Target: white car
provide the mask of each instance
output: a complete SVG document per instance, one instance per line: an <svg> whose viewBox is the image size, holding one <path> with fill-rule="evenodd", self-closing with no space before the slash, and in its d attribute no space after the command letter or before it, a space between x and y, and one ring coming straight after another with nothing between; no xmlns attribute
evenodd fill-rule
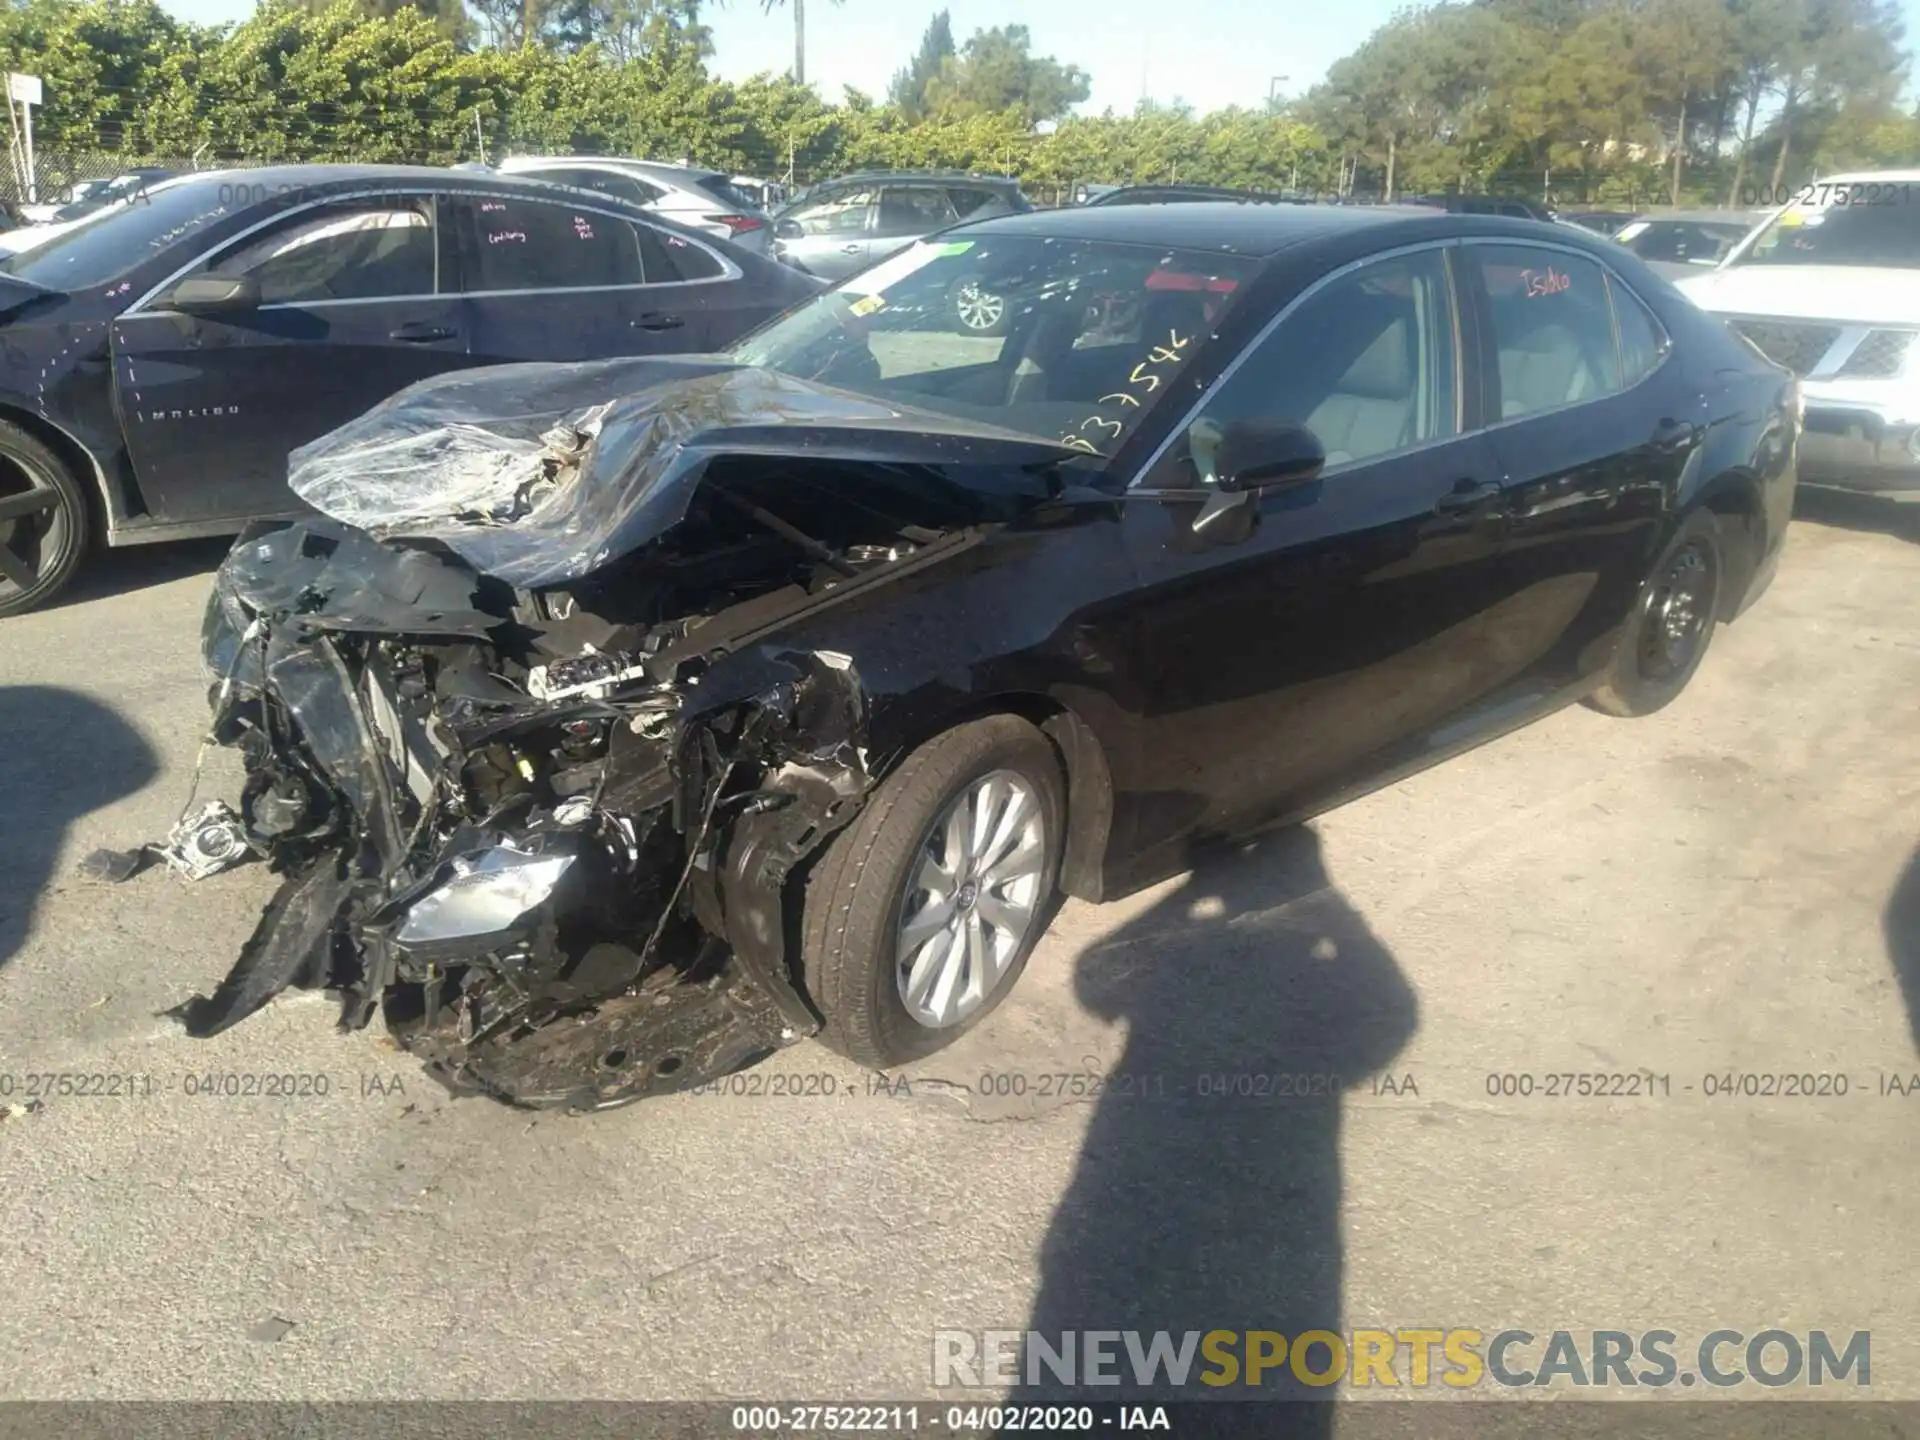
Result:
<svg viewBox="0 0 1920 1440"><path fill-rule="evenodd" d="M675 221L758 254L769 253L772 231L767 214L752 198L736 190L726 175L707 169L617 157L527 156L502 160L496 168L503 173L533 176L558 184L599 191L648 207Z"/></svg>
<svg viewBox="0 0 1920 1440"><path fill-rule="evenodd" d="M1920 245L1920 174L1920 169L1840 175L1802 187L1788 204L1765 219L1713 270L1676 283L1701 308L1721 316L1771 359L1799 375L1806 412L1799 454L1799 476L1804 483L1876 491L1920 490Z"/></svg>

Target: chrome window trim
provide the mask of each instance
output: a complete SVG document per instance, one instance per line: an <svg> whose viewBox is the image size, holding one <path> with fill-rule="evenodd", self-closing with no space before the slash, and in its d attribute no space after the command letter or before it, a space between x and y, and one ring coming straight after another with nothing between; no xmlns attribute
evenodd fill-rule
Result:
<svg viewBox="0 0 1920 1440"><path fill-rule="evenodd" d="M514 191L498 191L472 187L443 190L411 190L387 185L326 195L265 217L221 243L216 249L204 250L148 290L115 318L124 319L169 312L145 308L183 277L265 229L321 207L356 200L384 198L437 199L463 197L494 198L540 204L555 204L553 200ZM381 304L536 294L573 294L662 288L723 283L744 277L744 272L726 256L693 236L672 236L701 249L721 266L721 274L692 280L648 281L627 285L440 292L440 220L435 213L436 290L434 294L323 300L303 303L277 302L259 309L311 309L346 305ZM647 223L635 216L589 204L571 207L630 224Z"/></svg>
<svg viewBox="0 0 1920 1440"><path fill-rule="evenodd" d="M1362 268L1388 260L1429 251L1444 252L1460 245L1465 237L1449 237L1382 250L1350 262L1320 277L1277 312L1213 381L1143 463L1124 493L1146 496L1190 496L1212 492L1201 489L1173 487L1146 487L1141 483L1244 364L1292 314L1324 288ZM1330 468L1331 473L1459 440L1472 433L1463 427L1464 368L1455 363L1455 433ZM1459 297L1454 292L1451 268L1444 266L1452 312L1451 317L1456 358L1464 346Z"/></svg>

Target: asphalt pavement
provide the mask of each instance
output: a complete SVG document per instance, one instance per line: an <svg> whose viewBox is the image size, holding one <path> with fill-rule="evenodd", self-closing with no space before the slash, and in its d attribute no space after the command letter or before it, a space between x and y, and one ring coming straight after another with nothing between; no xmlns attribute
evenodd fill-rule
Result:
<svg viewBox="0 0 1920 1440"><path fill-rule="evenodd" d="M186 799L206 710L195 640L218 544L106 556L58 608L0 623L0 998L1 1396L8 1398L934 1398L933 1332L1026 1328L1627 1330L1872 1330L1872 1394L1920 1400L1920 1287L1914 1286L1920 1076L1920 510L1844 501L1796 522L1772 593L1719 637L1692 689L1662 714L1628 723L1577 708L1195 873L1107 907L1067 904L1006 1007L956 1047L885 1082L807 1042L717 1094L658 1099L594 1118L538 1116L444 1095L374 1029L342 1036L324 997L288 997L215 1041L191 1042L160 1012L222 976L271 890L258 869L192 884L156 871L115 887L75 874L81 856L163 835ZM45 1074L130 1077L120 1096L26 1093ZM1641 1094L1592 1094L1558 1075L1638 1076ZM202 791L232 793L232 756L209 760Z"/></svg>

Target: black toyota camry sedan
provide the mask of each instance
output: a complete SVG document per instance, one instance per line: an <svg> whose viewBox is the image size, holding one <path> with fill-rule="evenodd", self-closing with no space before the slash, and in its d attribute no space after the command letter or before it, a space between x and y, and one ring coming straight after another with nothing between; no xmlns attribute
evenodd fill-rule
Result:
<svg viewBox="0 0 1920 1440"><path fill-rule="evenodd" d="M1417 210L1190 204L1082 208L993 219L918 243L713 357L506 368L421 383L293 456L290 485L321 517L242 538L219 575L204 634L218 737L242 751L248 779L198 855L264 856L286 880L230 976L178 1012L194 1034L224 1030L290 984L338 991L350 1026L375 1016L448 1082L530 1105L602 1106L711 1078L810 1034L875 1067L926 1055L983 1020L1015 985L1059 893L1101 901L1182 869L1203 845L1318 812L1579 699L1624 717L1666 706L1773 573L1792 505L1799 415L1796 383L1613 244L1545 223ZM1008 297L1014 318L1003 335L957 333L948 298L965 283Z"/></svg>
<svg viewBox="0 0 1920 1440"><path fill-rule="evenodd" d="M110 545L236 532L253 519L298 511L285 486L289 449L338 426L409 383L451 369L505 361L568 360L709 350L722 346L815 290L803 276L605 195L567 192L526 179L411 167L305 166L199 174L162 181L53 240L0 261L0 616L43 603L70 577L92 540Z"/></svg>

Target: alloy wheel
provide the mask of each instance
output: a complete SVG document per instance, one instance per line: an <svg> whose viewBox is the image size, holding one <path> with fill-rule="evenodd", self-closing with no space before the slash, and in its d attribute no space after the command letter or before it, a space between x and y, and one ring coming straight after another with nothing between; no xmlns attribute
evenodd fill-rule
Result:
<svg viewBox="0 0 1920 1440"><path fill-rule="evenodd" d="M916 1022L935 1030L959 1024L986 1004L1012 967L1039 913L1048 842L1042 804L1030 783L1014 771L997 770L971 783L943 809L923 843L902 897L896 947L897 984L902 1003Z"/></svg>
<svg viewBox="0 0 1920 1440"><path fill-rule="evenodd" d="M61 564L73 542L73 523L62 493L50 477L15 454L0 455L0 603L35 589L43 575Z"/></svg>
<svg viewBox="0 0 1920 1440"><path fill-rule="evenodd" d="M980 289L976 284L969 282L961 286L955 296L956 310L963 327L977 331L992 331L1003 322L1006 312L1006 297Z"/></svg>

